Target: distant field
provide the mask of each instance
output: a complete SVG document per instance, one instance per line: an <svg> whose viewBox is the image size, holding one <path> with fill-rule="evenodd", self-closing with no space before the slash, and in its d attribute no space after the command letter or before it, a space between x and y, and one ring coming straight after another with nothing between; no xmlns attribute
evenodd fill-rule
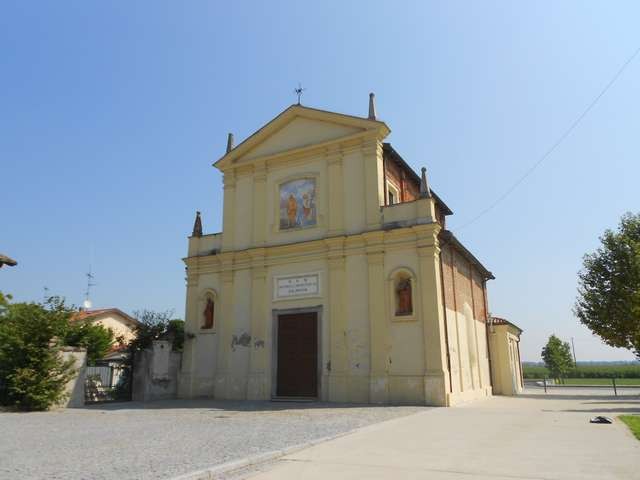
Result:
<svg viewBox="0 0 640 480"><path fill-rule="evenodd" d="M594 385L613 386L612 379L608 378L567 378L562 382L567 385ZM640 379L626 378L622 378L620 379L616 378L616 386L635 386L640 387ZM527 379L530 380L543 380L541 379Z"/></svg>
<svg viewBox="0 0 640 480"><path fill-rule="evenodd" d="M607 378L568 378L564 379L564 383L570 385L605 385L612 386L612 380ZM616 378L616 385L624 386L627 385L640 386L640 379L628 378Z"/></svg>
<svg viewBox="0 0 640 480"><path fill-rule="evenodd" d="M632 379L637 381L635 384L640 384L640 364L619 365L603 364L596 364L582 365L578 364L578 367L571 371L568 376L571 380L601 380L610 381L610 379L615 377L617 382L621 384L622 380ZM546 368L542 366L523 364L523 375L525 379L536 379L549 378L549 374Z"/></svg>

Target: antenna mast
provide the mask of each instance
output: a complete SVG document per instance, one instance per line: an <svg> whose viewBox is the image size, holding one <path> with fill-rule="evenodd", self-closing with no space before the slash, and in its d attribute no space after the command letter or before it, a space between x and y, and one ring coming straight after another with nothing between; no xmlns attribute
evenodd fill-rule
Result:
<svg viewBox="0 0 640 480"><path fill-rule="evenodd" d="M92 283L95 277L92 273L91 266L89 266L89 271L85 275L87 278L87 287L85 293L85 299L83 303L83 308L88 309L92 307L92 303L90 299L90 295L91 287L96 286L96 283Z"/></svg>

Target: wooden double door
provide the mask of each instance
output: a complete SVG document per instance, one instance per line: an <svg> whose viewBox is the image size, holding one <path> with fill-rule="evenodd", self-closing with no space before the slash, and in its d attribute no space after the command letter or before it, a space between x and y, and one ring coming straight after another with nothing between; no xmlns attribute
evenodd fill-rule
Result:
<svg viewBox="0 0 640 480"><path fill-rule="evenodd" d="M276 397L303 397L314 398L318 397L318 316L316 312L302 313L281 314L277 316L277 358L276 381Z"/></svg>

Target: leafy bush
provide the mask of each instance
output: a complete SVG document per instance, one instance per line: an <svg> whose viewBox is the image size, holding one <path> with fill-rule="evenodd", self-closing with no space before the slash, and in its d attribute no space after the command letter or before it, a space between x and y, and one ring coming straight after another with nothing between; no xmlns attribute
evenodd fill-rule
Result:
<svg viewBox="0 0 640 480"><path fill-rule="evenodd" d="M12 405L25 410L43 410L60 401L65 397L65 385L74 376L73 360L64 361L61 354L62 338L68 326L68 322L72 312L59 298L54 297L44 304L28 303L20 303L10 304L3 296L0 314L0 377L3 381L0 391L0 402L4 405Z"/></svg>
<svg viewBox="0 0 640 480"><path fill-rule="evenodd" d="M92 365L107 354L114 342L114 335L112 331L100 325L77 322L68 326L63 339L65 345L82 347L87 349L87 363Z"/></svg>
<svg viewBox="0 0 640 480"><path fill-rule="evenodd" d="M145 350L151 347L154 340L164 339L172 342L172 349L175 351L182 351L184 342L184 321L177 319L170 319L173 315L172 311L157 312L149 310L134 311L134 317L141 323L136 329L136 337L128 344L131 351Z"/></svg>

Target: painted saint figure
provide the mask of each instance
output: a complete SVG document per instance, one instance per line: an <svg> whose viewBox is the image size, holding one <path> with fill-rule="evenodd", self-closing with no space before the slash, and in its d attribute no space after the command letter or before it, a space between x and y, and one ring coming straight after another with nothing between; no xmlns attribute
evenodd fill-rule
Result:
<svg viewBox="0 0 640 480"><path fill-rule="evenodd" d="M208 296L205 309L203 313L203 317L204 321L202 328L205 329L209 329L213 328L214 322L214 303L212 299Z"/></svg>
<svg viewBox="0 0 640 480"><path fill-rule="evenodd" d="M293 194L290 194L288 199L287 208L287 212L289 224L290 228L291 227L296 225L297 209L297 202Z"/></svg>
<svg viewBox="0 0 640 480"><path fill-rule="evenodd" d="M279 187L279 225L281 230L294 229L312 226L317 224L315 203L316 199L315 184L315 179L305 178L301 178L282 183Z"/></svg>
<svg viewBox="0 0 640 480"><path fill-rule="evenodd" d="M311 199L309 194L304 192L303 197L303 214L305 222L306 222L310 219L311 213Z"/></svg>
<svg viewBox="0 0 640 480"><path fill-rule="evenodd" d="M397 292L397 306L396 315L409 315L413 313L412 303L411 278L406 278L399 281L397 287L396 294Z"/></svg>

